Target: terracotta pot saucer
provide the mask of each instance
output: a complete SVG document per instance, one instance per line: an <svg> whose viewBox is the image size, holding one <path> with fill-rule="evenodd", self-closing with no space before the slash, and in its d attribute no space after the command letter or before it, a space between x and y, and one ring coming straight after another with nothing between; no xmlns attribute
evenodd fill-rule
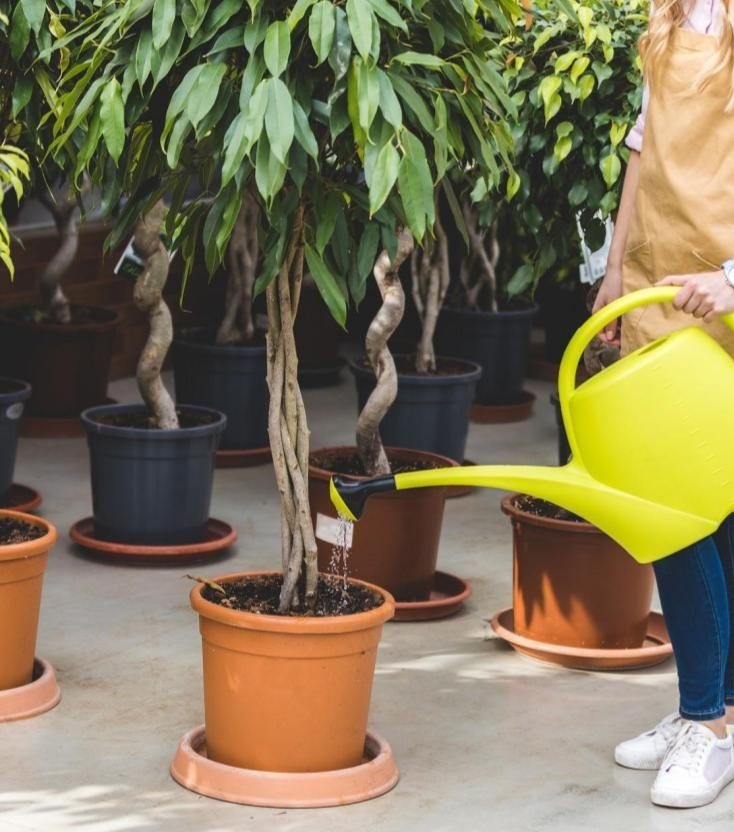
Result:
<svg viewBox="0 0 734 832"><path fill-rule="evenodd" d="M394 621L422 621L433 620L450 616L459 611L465 601L471 594L471 586L460 577L436 570L434 586L429 599L425 601L407 602L396 601Z"/></svg>
<svg viewBox="0 0 734 832"><path fill-rule="evenodd" d="M479 488L476 486L451 486L446 488L446 498L449 499L461 498L474 492ZM464 458L463 463L459 463L463 466L474 466L478 463Z"/></svg>
<svg viewBox="0 0 734 832"><path fill-rule="evenodd" d="M642 647L629 649L595 649L560 645L542 642L519 635L514 632L513 608L507 608L497 613L491 620L491 627L498 636L510 644L516 651L541 661L575 669L594 670L620 670L645 668L660 664L671 656L673 651L662 614L654 611L650 613L647 636Z"/></svg>
<svg viewBox="0 0 734 832"><path fill-rule="evenodd" d="M236 541L237 533L229 523L213 518L208 519L208 536L206 540L190 544L168 545L143 545L115 542L96 538L93 518L89 517L76 522L69 531L70 538L79 545L101 559L123 563L145 564L158 566L214 560Z"/></svg>
<svg viewBox="0 0 734 832"><path fill-rule="evenodd" d="M1 507L7 509L24 512L30 512L38 508L42 502L42 497L40 493L33 488L23 485L14 483L11 486Z"/></svg>
<svg viewBox="0 0 734 832"><path fill-rule="evenodd" d="M519 401L511 404L504 404L488 405L476 403L472 404L470 413L471 421L475 423L486 424L512 423L528 419L531 415L536 396L531 391L523 391Z"/></svg>
<svg viewBox="0 0 734 832"><path fill-rule="evenodd" d="M0 691L0 723L24 719L45 713L55 707L61 699L61 692L52 666L45 659L36 657L34 662L33 677L29 684L7 690Z"/></svg>
<svg viewBox="0 0 734 832"><path fill-rule="evenodd" d="M271 460L271 450L269 445L260 448L246 449L221 449L216 451L216 468L220 469L227 468L234 468L253 467L269 463Z"/></svg>
<svg viewBox="0 0 734 832"><path fill-rule="evenodd" d="M204 796L240 804L278 808L313 808L345 805L365 801L383 795L396 785L399 775L389 744L375 732L368 731L365 742L365 754L363 763L354 767L333 771L309 773L270 772L245 769L219 763L207 759L205 729L203 725L186 733L181 740L170 768L171 776L182 786Z"/></svg>

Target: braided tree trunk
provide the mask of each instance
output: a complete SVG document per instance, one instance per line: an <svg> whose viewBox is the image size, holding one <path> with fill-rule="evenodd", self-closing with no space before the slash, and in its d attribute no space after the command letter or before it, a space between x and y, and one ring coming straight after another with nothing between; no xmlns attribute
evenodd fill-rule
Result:
<svg viewBox="0 0 734 832"><path fill-rule="evenodd" d="M423 249L415 249L411 256L412 294L422 326L421 336L416 355L416 372L421 373L436 371L436 361L434 345L434 337L439 314L450 284L450 269L447 237L439 218L436 208L436 240L427 240Z"/></svg>
<svg viewBox="0 0 734 832"><path fill-rule="evenodd" d="M163 294L169 271L169 255L160 237L166 211L163 201L159 201L138 223L134 237L134 244L137 252L145 261L144 269L137 279L134 288L134 301L138 309L149 317L150 333L137 366L137 382L142 397L149 409L156 427L162 429L177 429L179 424L174 403L161 379L161 370L173 338L171 313L163 298Z"/></svg>
<svg viewBox="0 0 734 832"><path fill-rule="evenodd" d="M398 274L400 266L412 253L414 246L414 238L408 229L401 229L398 234L397 252L393 261L385 250L381 252L374 267L373 274L381 294L383 303L368 330L366 338L367 354L377 379L377 384L361 412L357 424L357 444L360 457L366 473L370 476L390 474L390 466L379 433L379 425L397 396L398 382L395 364L387 345L388 340L401 322L404 311L405 298Z"/></svg>
<svg viewBox="0 0 734 832"><path fill-rule="evenodd" d="M267 290L268 331L267 340L267 377L270 394L269 419L268 429L277 486L281 497L281 519L283 582L279 608L282 613L305 606L311 608L315 605L318 577L317 548L308 499L308 475L309 433L303 401L297 379L298 363L294 333L294 322L298 307L303 280L304 262L303 236L304 230L303 206L295 217L290 246L281 270Z"/></svg>
<svg viewBox="0 0 734 832"><path fill-rule="evenodd" d="M52 216L58 232L60 243L58 250L42 272L40 284L44 317L57 323L65 324L71 321L71 312L69 302L61 287L61 280L74 261L78 250L79 238L79 221L80 215L79 206L70 187L62 200L58 202L49 191L42 194L41 200Z"/></svg>
<svg viewBox="0 0 734 832"><path fill-rule="evenodd" d="M491 312L498 312L498 297L496 269L500 254L496 223L486 232L480 229L478 212L465 200L462 207L470 245L468 256L463 259L460 271L460 281L464 290L467 307L477 309L483 295L489 295Z"/></svg>
<svg viewBox="0 0 734 832"><path fill-rule="evenodd" d="M259 255L258 232L259 207L255 198L247 190L234 228L228 251L229 273L226 294L226 302L225 313L216 337L216 343L221 345L247 343L253 340L255 330L252 314L252 297Z"/></svg>

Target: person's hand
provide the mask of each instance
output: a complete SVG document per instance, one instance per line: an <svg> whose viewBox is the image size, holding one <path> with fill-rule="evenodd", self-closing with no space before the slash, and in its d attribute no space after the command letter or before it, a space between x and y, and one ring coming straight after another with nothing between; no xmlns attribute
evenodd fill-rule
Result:
<svg viewBox="0 0 734 832"><path fill-rule="evenodd" d="M596 313L601 309L622 296L623 289L621 268L608 266L606 273L601 285L592 309L592 313ZM598 335L599 339L607 343L616 341L618 336L619 321L615 320L606 326Z"/></svg>
<svg viewBox="0 0 734 832"><path fill-rule="evenodd" d="M658 286L678 286L682 287L673 301L675 307L709 323L720 316L734 311L734 289L730 286L725 277L722 270L693 274L669 275L657 283Z"/></svg>

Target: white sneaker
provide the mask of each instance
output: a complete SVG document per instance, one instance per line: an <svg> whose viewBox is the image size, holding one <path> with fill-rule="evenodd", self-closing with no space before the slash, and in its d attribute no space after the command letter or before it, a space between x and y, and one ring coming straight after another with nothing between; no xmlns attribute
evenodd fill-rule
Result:
<svg viewBox="0 0 734 832"><path fill-rule="evenodd" d="M700 807L711 803L734 778L734 746L731 734L721 741L708 727L700 723L686 721L676 740L667 753L651 790L651 799L654 804L667 807L684 808Z"/></svg>
<svg viewBox="0 0 734 832"><path fill-rule="evenodd" d="M614 756L617 764L631 769L648 770L655 770L659 769L670 746L674 743L685 723L677 712L667 716L652 729L616 746Z"/></svg>

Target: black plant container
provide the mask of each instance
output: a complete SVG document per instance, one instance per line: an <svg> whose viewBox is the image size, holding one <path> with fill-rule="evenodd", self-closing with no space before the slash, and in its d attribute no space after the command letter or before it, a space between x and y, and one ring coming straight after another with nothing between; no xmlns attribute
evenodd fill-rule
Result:
<svg viewBox="0 0 734 832"><path fill-rule="evenodd" d="M397 398L380 425L380 433L385 445L435 453L462 462L465 457L465 449L468 431L470 410L482 369L477 363L451 360L459 371L454 374L438 375L399 374ZM365 404L375 385L375 375L372 369L352 362L350 368L355 378L360 410ZM396 360L408 361L407 357L396 356Z"/></svg>
<svg viewBox="0 0 734 832"><path fill-rule="evenodd" d="M177 430L159 430L118 426L101 422L99 418L147 413L145 405L107 405L86 410L81 415L87 434L90 457L95 535L103 540L142 545L173 545L199 542L205 539L211 499L216 450L227 421L225 415L205 408L185 407L178 411L213 419L210 423Z"/></svg>
<svg viewBox="0 0 734 832"><path fill-rule="evenodd" d="M475 402L482 405L506 405L518 403L524 399L523 384L527 368L531 330L537 307L527 309L494 313L484 311L444 308L440 314L436 337L439 353L478 363L482 369L482 375L477 386Z"/></svg>
<svg viewBox="0 0 734 832"><path fill-rule="evenodd" d="M174 340L172 351L177 403L211 408L226 414L227 425L221 440L221 450L243 450L266 447L269 443L267 428L269 397L266 379L266 346L213 345L213 336L202 331L194 331Z"/></svg>
<svg viewBox="0 0 734 832"><path fill-rule="evenodd" d="M24 402L31 397L31 386L25 382L7 378L0 378L0 505L4 505L4 498L13 483L17 446L19 421L24 409Z"/></svg>

